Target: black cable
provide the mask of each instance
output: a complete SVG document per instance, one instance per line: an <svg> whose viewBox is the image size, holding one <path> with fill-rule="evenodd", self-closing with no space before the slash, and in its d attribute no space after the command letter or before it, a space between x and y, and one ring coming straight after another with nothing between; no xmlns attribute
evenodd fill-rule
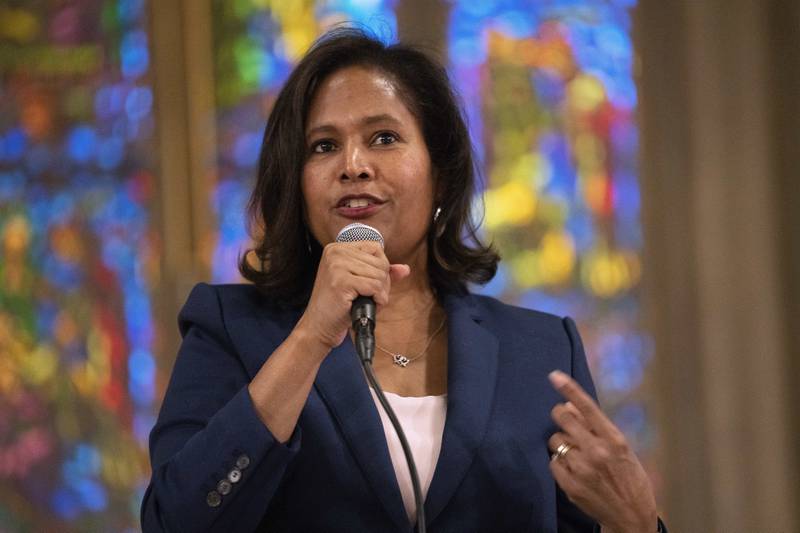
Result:
<svg viewBox="0 0 800 533"><path fill-rule="evenodd" d="M418 533L426 533L426 528L424 509L424 504L416 466L408 443L399 421L386 398L373 371L371 364L371 353L368 358L359 352L359 358L361 362L368 381L375 391L381 404L389 418L397 434L401 444L410 473L416 506L417 528ZM361 343L356 343L358 348Z"/></svg>

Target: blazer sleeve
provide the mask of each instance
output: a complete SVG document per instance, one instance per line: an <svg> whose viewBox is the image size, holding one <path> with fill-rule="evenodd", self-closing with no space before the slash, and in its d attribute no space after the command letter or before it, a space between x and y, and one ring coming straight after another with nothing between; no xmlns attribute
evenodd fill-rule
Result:
<svg viewBox="0 0 800 533"><path fill-rule="evenodd" d="M215 288L203 283L194 288L179 316L179 327L183 338L158 419L150 435L151 480L143 499L141 511L143 533L170 531L254 531L281 481L287 466L299 450L301 438L299 426L287 443L279 443L258 417L248 390L249 377L225 329L222 308Z"/></svg>
<svg viewBox="0 0 800 533"><path fill-rule="evenodd" d="M561 488L557 486L557 499L558 533L585 533L600 532L600 527L593 519L584 513L574 504L568 498ZM570 375L596 400L597 396L586 358L582 342L574 322L570 317L563 318L563 324L571 345Z"/></svg>

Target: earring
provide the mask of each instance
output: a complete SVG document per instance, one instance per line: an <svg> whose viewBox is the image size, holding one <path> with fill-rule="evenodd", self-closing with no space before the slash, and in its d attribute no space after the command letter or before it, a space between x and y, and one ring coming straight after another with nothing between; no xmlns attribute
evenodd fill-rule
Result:
<svg viewBox="0 0 800 533"><path fill-rule="evenodd" d="M439 207L437 207L434 214L433 219L434 222L437 222L440 216L442 209L440 205Z"/></svg>

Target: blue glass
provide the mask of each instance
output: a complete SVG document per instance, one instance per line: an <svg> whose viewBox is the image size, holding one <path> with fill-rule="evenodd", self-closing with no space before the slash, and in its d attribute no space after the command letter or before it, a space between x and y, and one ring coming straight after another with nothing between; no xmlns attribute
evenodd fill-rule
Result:
<svg viewBox="0 0 800 533"><path fill-rule="evenodd" d="M397 37L397 24L393 9L394 0L327 0L329 1L316 3L316 15L318 19L334 13L341 15L348 21L368 27L384 40L389 41Z"/></svg>
<svg viewBox="0 0 800 533"><path fill-rule="evenodd" d="M613 421L625 434L637 436L641 433L647 430L648 422L647 414L644 406L639 403L632 402L621 407L615 414Z"/></svg>
<svg viewBox="0 0 800 533"><path fill-rule="evenodd" d="M28 175L38 175L46 171L53 163L53 158L54 154L50 151L49 147L45 145L34 145L25 154L24 158L25 166L25 170Z"/></svg>
<svg viewBox="0 0 800 533"><path fill-rule="evenodd" d="M144 16L144 0L119 0L117 4L117 11L120 21L126 23L135 23Z"/></svg>
<svg viewBox="0 0 800 533"><path fill-rule="evenodd" d="M576 211L571 215L564 226L573 238L577 254L582 255L590 251L595 244L595 230L594 221L590 215L585 211Z"/></svg>
<svg viewBox="0 0 800 533"><path fill-rule="evenodd" d="M134 87L129 92L125 100L125 108L127 116L131 120L140 120L151 113L153 99L152 92L149 87Z"/></svg>
<svg viewBox="0 0 800 533"><path fill-rule="evenodd" d="M107 505L107 496L105 488L97 481L90 479L83 479L74 487L83 505L88 511L97 512L103 510Z"/></svg>
<svg viewBox="0 0 800 533"><path fill-rule="evenodd" d="M522 10L509 9L497 14L492 24L493 28L508 36L519 39L531 36L535 31L539 23L537 19L535 10L528 9Z"/></svg>
<svg viewBox="0 0 800 533"><path fill-rule="evenodd" d="M599 356L599 374L598 378L604 389L614 391L627 391L636 389L640 384L643 377L644 366L641 356L641 347L638 343L617 334L607 334L602 338L598 347L600 351Z"/></svg>
<svg viewBox="0 0 800 533"><path fill-rule="evenodd" d="M260 133L244 133L238 137L235 143L234 150L234 158L237 164L242 167L251 168L257 163L261 145L261 137Z"/></svg>
<svg viewBox="0 0 800 533"><path fill-rule="evenodd" d="M50 499L50 505L57 515L66 520L71 521L78 517L80 513L79 500L71 491L64 487L55 490Z"/></svg>
<svg viewBox="0 0 800 533"><path fill-rule="evenodd" d="M0 172L0 201L7 202L13 199L21 196L28 180L26 174L15 170L12 170L7 172Z"/></svg>
<svg viewBox="0 0 800 533"><path fill-rule="evenodd" d="M142 409L134 414L133 423L133 434L137 442L142 446L147 446L150 431L154 426L157 418L148 410ZM138 513L138 506L141 502L144 489L140 484L140 495L135 499L136 503L136 508L133 510Z"/></svg>
<svg viewBox="0 0 800 533"><path fill-rule="evenodd" d="M44 301L40 301L36 311L36 322L37 320L36 331L37 335L44 335L53 330L54 325L58 312L58 308L52 300L46 300Z"/></svg>
<svg viewBox="0 0 800 533"><path fill-rule="evenodd" d="M134 405L139 409L145 409L149 407L154 400L155 394L155 384L151 381L135 382L131 380L128 384L128 390L130 397L133 401Z"/></svg>
<svg viewBox="0 0 800 533"><path fill-rule="evenodd" d="M123 160L125 153L125 145L124 140L117 137L111 137L100 142L98 147L97 156L97 160L98 166L105 170L111 170L119 166Z"/></svg>
<svg viewBox="0 0 800 533"><path fill-rule="evenodd" d="M95 95L94 106L95 112L100 119L109 119L117 115L123 109L125 100L124 91L124 87L118 84L101 87Z"/></svg>
<svg viewBox="0 0 800 533"><path fill-rule="evenodd" d="M15 161L19 160L25 152L28 145L28 139L24 129L16 127L9 130L0 143L0 160Z"/></svg>
<svg viewBox="0 0 800 533"><path fill-rule="evenodd" d="M531 75L532 81L536 91L537 98L546 106L557 106L563 103L565 86L563 82L559 77L544 69L532 71Z"/></svg>
<svg viewBox="0 0 800 533"><path fill-rule="evenodd" d="M48 272L49 276L49 281L55 286L64 291L69 291L78 288L83 280L83 271L76 265L69 263L63 261L54 255L47 255L42 263L44 270Z"/></svg>
<svg viewBox="0 0 800 533"><path fill-rule="evenodd" d="M138 30L132 30L124 35L120 46L121 67L124 78L134 79L139 77L146 73L149 67L149 53L147 45L147 37L144 31Z"/></svg>
<svg viewBox="0 0 800 533"><path fill-rule="evenodd" d="M96 148L97 136L95 129L87 125L74 127L67 138L67 149L68 153L72 159L78 162L86 162L93 157Z"/></svg>

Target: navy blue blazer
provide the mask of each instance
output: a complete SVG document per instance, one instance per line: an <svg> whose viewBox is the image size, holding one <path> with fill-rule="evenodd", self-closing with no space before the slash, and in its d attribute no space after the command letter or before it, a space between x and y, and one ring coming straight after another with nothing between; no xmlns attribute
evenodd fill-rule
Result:
<svg viewBox="0 0 800 533"><path fill-rule="evenodd" d="M302 312L279 306L248 285L195 286L178 319L183 340L150 443L152 477L141 507L143 532L176 531L412 532L394 473L379 415L349 337L328 355L321 366L293 435L285 444L277 441L258 417L246 387L268 357L289 334ZM572 320L511 306L485 296L448 294L442 300L448 319L448 401L440 456L424 503L428 532L520 532L593 531L595 524L566 499L549 472L547 440L556 429L549 412L561 399L548 383L548 373L557 368L571 375L594 396L594 389L578 333Z"/></svg>

